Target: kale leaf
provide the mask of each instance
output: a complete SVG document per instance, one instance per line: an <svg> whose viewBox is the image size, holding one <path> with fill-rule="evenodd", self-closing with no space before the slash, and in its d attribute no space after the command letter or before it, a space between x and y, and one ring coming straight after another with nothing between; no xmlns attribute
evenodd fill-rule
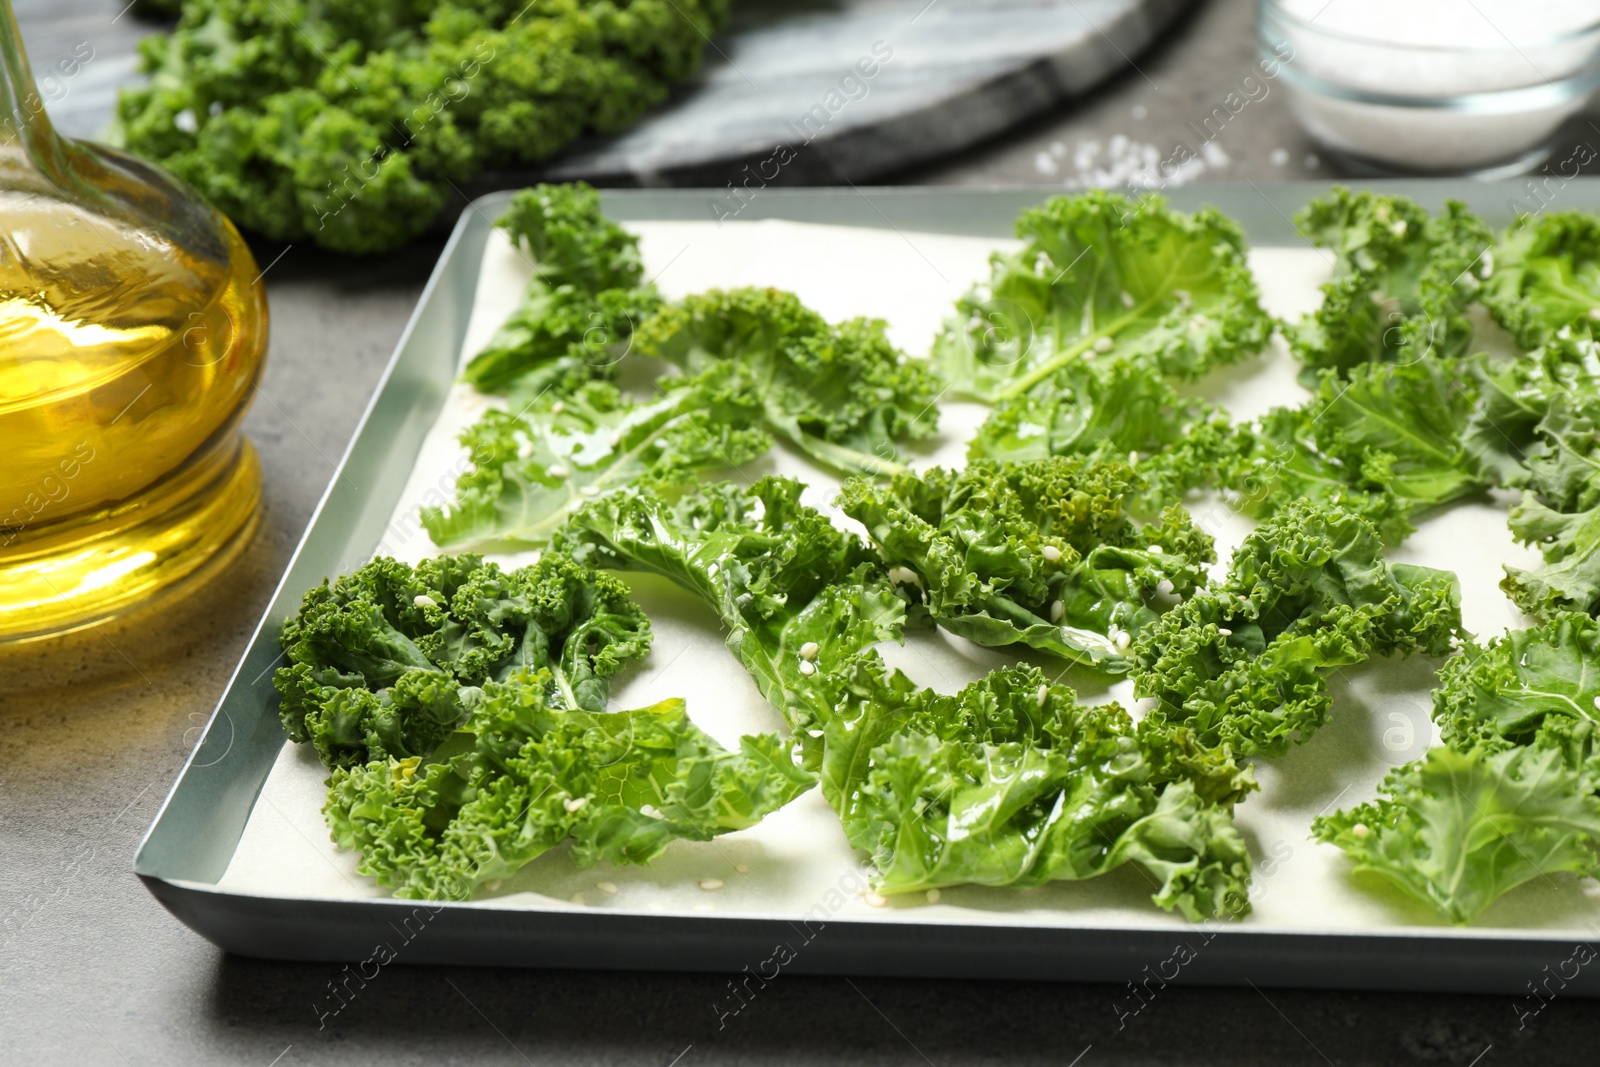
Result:
<svg viewBox="0 0 1600 1067"><path fill-rule="evenodd" d="M977 459L960 473L939 469L897 476L885 487L858 477L845 484L838 507L866 527L886 567L907 575L897 585L914 609L946 629L987 647L1020 644L1119 674L1131 668L1130 642L1165 608L1205 582L1205 565L1215 560L1211 538L1196 528L1185 509L1172 505L1155 522L1139 523L1130 515L1129 500L1141 487L1140 476L1124 463L1089 463L1077 458L1056 458L1001 465Z"/></svg>
<svg viewBox="0 0 1600 1067"><path fill-rule="evenodd" d="M767 476L746 490L727 483L706 486L672 504L649 488L637 488L599 498L577 512L555 539L553 546L597 567L658 573L679 585L715 611L728 632L725 640L762 692L795 730L808 729L828 712L811 680L877 642L901 639L906 608L878 567L872 551L856 537L835 527L818 511L801 503L802 484L792 479Z"/></svg>
<svg viewBox="0 0 1600 1067"><path fill-rule="evenodd" d="M908 359L887 341L882 320L855 319L833 326L790 293L772 289L747 288L696 294L668 307L639 326L633 338L637 353L662 358L694 376L724 361L741 366L764 413L764 428L826 469L841 473L892 473L906 469L896 458L899 443L930 437L937 425L939 384L922 361Z"/></svg>
<svg viewBox="0 0 1600 1067"><path fill-rule="evenodd" d="M1191 597L1149 625L1136 640L1135 694L1157 700L1139 726L1148 746L1163 756L1163 774L1194 778L1204 796L1231 786L1206 778L1219 756L1279 755L1325 724L1330 708L1324 670L1359 663L1375 655L1446 654L1461 631L1459 586L1452 572L1385 562L1376 529L1362 517L1343 509L1304 501L1291 505L1249 534L1233 557L1226 580Z"/></svg>
<svg viewBox="0 0 1600 1067"><path fill-rule="evenodd" d="M1434 748L1422 759L1393 770L1383 782L1383 796L1372 802L1315 819L1313 835L1346 851L1358 870L1377 873L1456 924L1468 922L1498 897L1527 881L1563 870L1592 875L1600 871L1600 801L1555 745L1540 744L1494 752Z"/></svg>
<svg viewBox="0 0 1600 1067"><path fill-rule="evenodd" d="M1052 199L1020 215L1015 232L1025 245L1017 252L993 255L991 278L963 297L932 353L941 374L957 394L990 401L1022 395L1066 366L1093 356L1149 362L1164 374L1190 379L1261 349L1270 335L1273 321L1260 307L1255 283L1246 263L1243 236L1237 225L1208 207L1189 215L1170 209L1163 198L1152 194L1135 200L1099 191Z"/></svg>
<svg viewBox="0 0 1600 1067"><path fill-rule="evenodd" d="M668 378L661 398L645 403L631 401L607 382L588 382L569 394L551 392L530 402L522 412L490 411L460 435L473 463L458 479L452 506L422 508L421 519L434 542L442 547L499 543L540 546L582 503L633 484L649 484L669 490L711 470L735 468L767 453L772 440L758 429L740 428L759 423L760 409L748 389L724 368L711 368L698 378Z"/></svg>
<svg viewBox="0 0 1600 1067"><path fill-rule="evenodd" d="M569 840L578 865L648 863L673 840L702 840L748 827L810 788L816 779L795 764L791 745L771 735L744 736L736 753L725 750L689 720L682 699L670 699L648 708L615 712L569 708L548 699L556 687L546 673L518 672L503 683L487 681L469 717L428 756L381 760L335 770L324 811L336 845L363 853L358 869L404 898L465 899L479 885L508 877L536 857Z"/></svg>
<svg viewBox="0 0 1600 1067"><path fill-rule="evenodd" d="M1219 465L1236 450L1232 421L1212 403L1177 392L1151 364L1117 360L1083 361L1069 364L1044 383L1022 395L998 402L969 445L968 460L989 459L1001 462L1036 460L1056 456L1077 456L1094 461L1124 461L1137 468L1146 485L1135 494L1143 507L1154 509L1179 501L1187 490L1214 483Z"/></svg>
<svg viewBox="0 0 1600 1067"><path fill-rule="evenodd" d="M1460 203L1448 200L1439 215L1431 215L1408 198L1335 187L1328 196L1313 202L1296 215L1295 224L1313 243L1334 251L1333 279L1323 287L1324 303L1289 332L1291 349L1306 366L1307 383L1315 382L1318 370L1329 369L1342 375L1373 360L1410 364L1435 356L1462 356L1473 334L1464 310L1476 297L1489 270L1493 235L1486 225Z"/></svg>
<svg viewBox="0 0 1600 1067"><path fill-rule="evenodd" d="M1201 802L1188 782L1160 785L1154 779L1130 718L1117 704L1085 708L1069 688L1049 684L1034 667L1001 668L950 697L916 686L900 672L889 672L873 652L839 665L828 678L834 711L823 727L822 784L824 795L839 813L851 844L868 852L879 873L874 885L882 893L906 893L959 884L1022 886L1093 877L1133 860L1152 876L1155 903L1195 921L1240 913L1248 907L1249 858L1227 807Z"/></svg>
<svg viewBox="0 0 1600 1067"><path fill-rule="evenodd" d="M285 623L281 640L290 665L275 672L283 725L291 740L312 743L326 766L359 766L377 758L423 756L453 731L481 697L480 686L519 671L543 668L551 707L604 711L611 677L649 651L650 624L618 579L589 570L558 554L547 554L537 564L508 573L471 555L437 557L412 566L378 557L352 573L307 591L298 614Z"/></svg>
<svg viewBox="0 0 1600 1067"><path fill-rule="evenodd" d="M1484 288L1483 301L1497 321L1506 328L1526 351L1548 343L1565 326L1588 325L1600 317L1600 219L1586 212L1568 211L1521 216L1500 238L1494 250L1494 271Z"/></svg>
<svg viewBox="0 0 1600 1067"><path fill-rule="evenodd" d="M497 224L532 261L536 272L518 305L464 371L464 379L483 392L505 392L517 383L524 394L537 394L551 384L607 377L628 349L635 326L657 311L662 302L653 285L641 284L643 269L636 238L601 213L598 194L586 184L540 185L517 192Z"/></svg>

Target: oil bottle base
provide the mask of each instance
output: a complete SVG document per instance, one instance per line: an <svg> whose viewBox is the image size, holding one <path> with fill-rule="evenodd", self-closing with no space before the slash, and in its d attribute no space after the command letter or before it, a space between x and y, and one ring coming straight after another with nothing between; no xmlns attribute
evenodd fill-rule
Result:
<svg viewBox="0 0 1600 1067"><path fill-rule="evenodd" d="M260 471L255 451L237 431L213 442L178 469L131 498L94 513L29 528L0 531L0 644L11 645L41 640L91 626L144 607L200 583L235 559L248 543L259 521Z"/></svg>

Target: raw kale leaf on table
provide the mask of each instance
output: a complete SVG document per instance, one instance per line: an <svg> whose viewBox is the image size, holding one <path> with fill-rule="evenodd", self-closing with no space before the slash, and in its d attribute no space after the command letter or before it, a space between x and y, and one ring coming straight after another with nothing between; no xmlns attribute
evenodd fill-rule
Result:
<svg viewBox="0 0 1600 1067"><path fill-rule="evenodd" d="M451 187L482 171L539 162L585 133L612 134L627 128L699 67L703 46L727 22L729 0L485 0L468 3L374 5L363 0L186 0L174 31L142 41L140 55L148 85L123 91L116 106L121 143L187 181L242 227L279 241L308 241L342 252L369 253L395 249L421 234L456 192Z"/></svg>

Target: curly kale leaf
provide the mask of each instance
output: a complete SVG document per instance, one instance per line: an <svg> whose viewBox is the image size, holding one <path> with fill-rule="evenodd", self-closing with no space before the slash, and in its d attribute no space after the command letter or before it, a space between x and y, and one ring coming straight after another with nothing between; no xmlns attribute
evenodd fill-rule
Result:
<svg viewBox="0 0 1600 1067"><path fill-rule="evenodd" d="M552 707L603 711L611 677L648 652L651 636L648 620L616 578L595 573L560 555L548 554L535 565L507 573L475 556L449 556L425 560L414 567L383 557L307 593L298 614L285 623L281 641L290 664L275 673L283 725L291 740L312 743L328 767L360 765L376 759L425 755L456 727L479 698L478 687L521 670L546 669Z"/></svg>
<svg viewBox="0 0 1600 1067"><path fill-rule="evenodd" d="M929 437L936 428L938 384L922 362L910 360L887 341L882 320L853 319L833 327L791 293L770 289L746 288L726 291L714 290L686 298L641 325L634 336L636 352L667 360L692 375L725 361L742 367L764 409L764 428L826 469L842 473L892 473L905 469L895 458L898 444Z"/></svg>
<svg viewBox="0 0 1600 1067"><path fill-rule="evenodd" d="M1199 592L1146 628L1136 642L1135 694L1158 700L1140 725L1154 749L1172 753L1164 773L1192 776L1216 748L1243 756L1281 754L1325 724L1330 707L1323 670L1361 662L1374 655L1446 654L1461 631L1459 586L1451 572L1382 561L1382 543L1371 523L1344 509L1300 501L1251 532L1235 554L1225 582Z"/></svg>
<svg viewBox="0 0 1600 1067"><path fill-rule="evenodd" d="M141 64L149 84L122 91L116 110L124 145L187 180L242 226L278 240L315 243L342 252L371 253L399 247L430 226L453 194L450 184L485 170L513 168L543 160L584 133L616 134L666 97L669 86L695 71L704 43L726 23L729 0L544 0L534 5L500 2L376 5L348 0L187 0L176 29L141 42Z"/></svg>
<svg viewBox="0 0 1600 1067"><path fill-rule="evenodd" d="M827 715L813 680L847 658L881 641L901 639L906 606L879 572L873 554L857 537L835 528L822 513L801 503L801 482L768 476L746 490L730 484L711 485L672 504L647 487L605 496L580 509L556 538L553 547L599 567L657 573L676 583L714 610L728 630L726 641L759 689L797 731Z"/></svg>
<svg viewBox="0 0 1600 1067"><path fill-rule="evenodd" d="M1152 876L1155 903L1195 921L1244 911L1248 905L1249 858L1227 808L1202 802L1188 783L1155 784L1129 716L1118 705L1084 708L1070 689L1047 684L1041 672L1029 667L1000 669L951 697L917 687L899 672L890 673L873 652L839 665L826 681L834 692L832 713L823 726L822 788L840 816L851 844L868 852L879 873L874 885L882 893L905 893L952 885L1035 886L1049 881L1091 878L1133 860Z"/></svg>
<svg viewBox="0 0 1600 1067"><path fill-rule="evenodd" d="M1290 332L1291 351L1305 363L1308 381L1314 381L1318 370L1331 369L1342 375L1373 360L1410 364L1431 356L1462 356L1473 335L1465 310L1477 295L1491 262L1485 256L1493 243L1492 231L1460 203L1448 200L1439 215L1431 215L1408 198L1335 187L1328 196L1311 203L1296 216L1296 226L1316 244L1334 251L1334 278L1323 287L1324 303Z"/></svg>
<svg viewBox="0 0 1600 1067"><path fill-rule="evenodd" d="M1410 364L1365 363L1352 367L1344 380L1329 371L1322 371L1315 396L1299 409L1274 409L1254 427L1239 431L1222 479L1240 495L1242 507L1260 517L1270 517L1297 500L1311 500L1342 506L1359 513L1377 525L1386 539L1399 540L1411 531L1410 516L1480 490L1486 484L1461 440L1477 399L1475 386L1460 361L1439 358Z"/></svg>
<svg viewBox="0 0 1600 1067"><path fill-rule="evenodd" d="M1527 493L1520 504L1511 510L1509 526L1517 540L1538 546L1545 564L1529 571L1508 566L1501 587L1518 607L1532 616L1548 616L1575 609L1591 613L1600 612L1600 499L1582 511L1562 512L1548 507Z"/></svg>
<svg viewBox="0 0 1600 1067"><path fill-rule="evenodd" d="M1055 456L1075 456L1097 462L1124 461L1138 468L1147 485L1136 494L1144 507L1158 507L1179 501L1187 490L1213 483L1220 463L1233 451L1233 426L1227 415L1205 400L1178 393L1151 365L1117 360L1072 362L1032 391L997 404L969 445L968 460L988 459L1003 462L1037 460Z"/></svg>
<svg viewBox="0 0 1600 1067"><path fill-rule="evenodd" d="M635 327L659 309L662 302L653 285L641 285L643 269L635 238L602 214L598 194L585 184L541 185L517 192L497 224L535 265L535 274L519 304L467 367L462 377L482 391L505 392L517 383L524 392L534 392L580 368L583 378L605 377L627 352Z"/></svg>
<svg viewBox="0 0 1600 1067"><path fill-rule="evenodd" d="M506 683L488 682L469 718L427 757L390 758L335 770L324 812L337 846L363 853L358 869L402 897L465 900L477 886L508 877L541 854L569 840L577 863L647 864L675 839L700 841L748 827L810 788L816 780L795 764L791 745L771 735L744 736L736 753L725 750L688 720L683 700L671 699L647 708L609 713L563 707L548 700L553 681L544 674L515 673Z"/></svg>
<svg viewBox="0 0 1600 1067"><path fill-rule="evenodd" d="M1439 687L1433 693L1434 716L1446 743L1459 750L1480 746L1494 749L1534 743L1541 732L1551 727L1563 727L1565 733L1592 736L1600 723L1600 622L1586 615L1570 612L1532 629L1514 630L1481 646L1469 642L1441 668Z"/></svg>
<svg viewBox="0 0 1600 1067"><path fill-rule="evenodd" d="M1312 830L1317 839L1337 845L1353 859L1356 870L1377 873L1454 923L1467 923L1500 896L1527 881L1563 870L1592 875L1600 871L1600 802L1556 746L1541 744L1498 751L1433 749L1423 759L1393 770L1383 782L1383 795L1373 802L1316 819Z"/></svg>
<svg viewBox="0 0 1600 1067"><path fill-rule="evenodd" d="M607 382L590 382L569 395L546 394L521 412L491 410L462 434L460 443L469 450L473 465L459 477L452 506L422 508L422 521L435 543L443 547L496 543L541 546L582 503L633 484L680 486L708 471L735 468L768 452L772 440L759 430L739 428L759 421L760 408L746 388L730 387L730 375L714 367L699 379L667 378L664 396L647 403L632 402Z"/></svg>
<svg viewBox="0 0 1600 1067"><path fill-rule="evenodd" d="M1574 329L1563 326L1549 344L1529 358L1485 369L1482 400L1466 441L1475 462L1500 484L1526 489L1521 503L1510 512L1509 525L1518 540L1538 547L1546 562L1532 571L1509 567L1502 586L1523 611L1545 617L1567 610L1600 611L1600 387L1600 351L1587 325Z"/></svg>
<svg viewBox="0 0 1600 1067"><path fill-rule="evenodd" d="M1271 335L1272 321L1259 305L1257 289L1246 263L1243 234L1235 224L1208 207L1190 215L1170 209L1159 195L1134 199L1098 191L1054 199L1021 215L1016 226L1022 250L992 257L992 277L957 302L957 313L935 343L933 357L943 377L957 393L989 401L1022 395L1070 364L1100 353L1106 358L1146 361L1167 375L1190 378L1259 350Z"/></svg>
<svg viewBox="0 0 1600 1067"><path fill-rule="evenodd" d="M1494 270L1484 287L1482 300L1496 320L1505 327L1523 349L1534 349L1549 342L1565 326L1587 325L1600 316L1600 219L1586 212L1570 211L1523 215L1502 235L1494 250Z"/></svg>
<svg viewBox="0 0 1600 1067"><path fill-rule="evenodd" d="M1129 514L1128 499L1140 486L1139 476L1123 463L1093 464L1057 457L1003 466L979 459L959 473L940 469L896 476L888 487L853 478L842 491L838 507L866 527L886 567L911 574L898 586L916 609L947 630L988 647L1022 644L1073 661L1082 661L1121 674L1133 666L1128 645L1174 598L1192 594L1205 580L1205 565L1215 560L1212 542L1178 505L1168 508L1158 522L1138 523Z"/></svg>

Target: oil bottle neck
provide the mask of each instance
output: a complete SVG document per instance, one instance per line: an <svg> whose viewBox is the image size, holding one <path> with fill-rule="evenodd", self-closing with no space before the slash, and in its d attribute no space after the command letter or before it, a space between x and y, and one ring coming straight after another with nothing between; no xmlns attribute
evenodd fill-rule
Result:
<svg viewBox="0 0 1600 1067"><path fill-rule="evenodd" d="M0 0L0 170L14 174L19 171L44 172L52 177L63 170L62 145L49 119L33 76L9 0Z"/></svg>

